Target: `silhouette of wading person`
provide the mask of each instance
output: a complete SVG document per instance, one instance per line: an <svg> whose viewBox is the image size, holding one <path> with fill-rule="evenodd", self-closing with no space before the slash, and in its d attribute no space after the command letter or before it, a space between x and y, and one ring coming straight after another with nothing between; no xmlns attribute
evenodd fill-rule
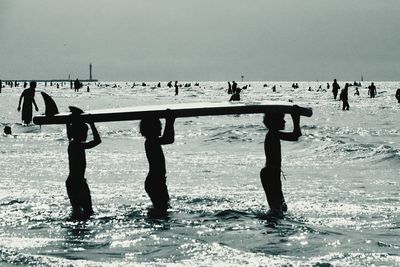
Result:
<svg viewBox="0 0 400 267"><path fill-rule="evenodd" d="M36 83L35 81L31 81L30 83L30 87L29 88L24 90L21 95L19 100L18 109L17 107L18 112L21 111L21 103L23 98L22 111L22 120L24 124L28 125L31 123L32 119L32 103L35 107L36 112L37 111L39 110L34 98L35 94Z"/></svg>
<svg viewBox="0 0 400 267"><path fill-rule="evenodd" d="M295 105L295 111L291 114L294 128L292 132L280 132L285 129L285 125L284 114L265 114L263 122L268 129L268 132L265 137L264 148L266 159L265 167L261 170L260 175L261 180L267 199L270 209L267 213L267 215L279 217L283 216L283 212L287 212L287 206L282 190L282 185L280 176L281 172L281 145L280 140L291 141L297 141L302 134L300 128L300 117Z"/></svg>
<svg viewBox="0 0 400 267"><path fill-rule="evenodd" d="M340 86L338 84L336 79L334 79L334 81L332 85L332 92L335 100L336 100L338 92L340 88Z"/></svg>
<svg viewBox="0 0 400 267"><path fill-rule="evenodd" d="M342 110L349 110L348 95L348 91L349 85L347 82L345 85L345 88L343 88L340 94L340 99L343 103L343 105Z"/></svg>
<svg viewBox="0 0 400 267"><path fill-rule="evenodd" d="M373 82L372 82L370 86L368 88L368 93L370 97L371 98L375 98L377 92L376 87Z"/></svg>
<svg viewBox="0 0 400 267"><path fill-rule="evenodd" d="M159 119L154 117L144 118L140 123L140 133L146 138L144 143L146 155L149 163L149 171L145 181L145 189L153 204L154 208L160 211L166 211L169 205L169 195L166 183L166 167L164 154L161 145L173 144L175 135L174 130L174 124L175 118L172 112L167 117L163 135L161 136L162 125Z"/></svg>
<svg viewBox="0 0 400 267"><path fill-rule="evenodd" d="M66 181L67 192L72 208L72 219L85 219L90 217L93 213L92 203L90 191L85 177L86 163L86 155L85 150L93 148L101 143L101 138L93 122L89 122L90 127L93 135L93 141L86 142L88 131L88 127L86 123L82 122L77 118L72 117L72 122L72 123L67 124L67 134L69 141L68 149L69 171L69 175ZM79 114L79 111L73 111L72 116Z"/></svg>

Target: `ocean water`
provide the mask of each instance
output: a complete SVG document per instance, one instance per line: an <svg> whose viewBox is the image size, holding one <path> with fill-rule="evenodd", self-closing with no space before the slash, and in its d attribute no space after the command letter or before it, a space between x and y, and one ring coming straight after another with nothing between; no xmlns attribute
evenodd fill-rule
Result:
<svg viewBox="0 0 400 267"><path fill-rule="evenodd" d="M266 133L261 114L179 118L175 122L175 143L163 147L167 166L167 182L172 204L165 218L157 218L148 214L151 203L144 190L144 182L148 169L143 137L138 133L138 121L128 122L98 123L97 127L102 138L102 144L88 151L86 176L91 190L95 215L87 221L69 221L70 207L64 184L68 173L66 129L59 125L22 127L17 109L18 100L23 88L3 88L0 98L0 126L11 125L15 137L0 137L0 265L57 266L243 266L400 266L400 106L394 98L395 90L400 87L400 82L376 82L378 93L376 99L369 99L365 88L369 83L364 81L359 97L353 95L354 87L349 90L350 111L341 111L341 102L333 100L331 91L317 90L319 85L326 89L326 82L299 82L300 89L291 89L291 82L269 82L239 82L239 86L252 85L241 93L243 101L274 100L290 100L297 104L312 107L315 114L310 118L301 118L302 136L298 142L282 142L282 168L287 179L283 181L283 190L289 209L284 219L272 220L265 217L268 207L258 174L265 162L263 143ZM39 84L38 89L52 95L61 111L66 111L71 104L85 110L143 105L200 102L219 102L228 100L227 82L200 82L200 86L181 88L178 96L162 82L162 88L155 88L156 82L149 82L148 86L131 88L132 82L102 82L96 85L91 83L89 93L84 90L76 93L66 85L60 89ZM36 98L41 113L45 106L38 92ZM292 129L291 118L287 115L287 131ZM272 84L277 86L276 92L272 92Z"/></svg>

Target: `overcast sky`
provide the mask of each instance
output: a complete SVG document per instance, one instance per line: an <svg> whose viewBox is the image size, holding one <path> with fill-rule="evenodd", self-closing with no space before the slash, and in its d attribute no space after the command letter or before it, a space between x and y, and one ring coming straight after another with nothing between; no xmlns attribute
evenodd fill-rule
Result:
<svg viewBox="0 0 400 267"><path fill-rule="evenodd" d="M239 80L242 74L246 80L331 80L335 78L342 80L360 80L362 74L366 80L400 80L400 0L0 0L0 79L42 79L65 78L89 78L89 62L93 63L94 77L100 80L160 81L177 80L195 81L212 80Z"/></svg>

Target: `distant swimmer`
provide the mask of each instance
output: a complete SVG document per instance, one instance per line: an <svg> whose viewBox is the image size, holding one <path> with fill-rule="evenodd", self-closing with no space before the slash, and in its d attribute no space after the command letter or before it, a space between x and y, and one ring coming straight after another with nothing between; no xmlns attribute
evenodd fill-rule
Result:
<svg viewBox="0 0 400 267"><path fill-rule="evenodd" d="M145 189L152 202L155 209L162 212L167 210L170 199L166 183L166 167L164 154L161 146L174 143L175 132L174 131L174 125L175 117L172 112L166 119L166 122L164 132L161 137L162 124L158 118L146 118L141 120L140 125L140 133L146 138L145 143L145 150L149 165L149 171L145 181Z"/></svg>
<svg viewBox="0 0 400 267"><path fill-rule="evenodd" d="M400 102L400 88L398 89L397 90L395 96L398 101L399 104Z"/></svg>
<svg viewBox="0 0 400 267"><path fill-rule="evenodd" d="M228 94L232 94L232 86L230 82L228 80Z"/></svg>
<svg viewBox="0 0 400 267"><path fill-rule="evenodd" d="M101 143L101 138L93 122L89 122L93 137L93 141L86 142L88 132L88 128L87 124L79 121L74 121L67 125L67 134L69 141L68 149L69 169L69 175L66 181L67 192L72 208L72 219L88 219L93 213L92 203L90 191L85 177L86 163L86 157L85 150L93 148Z"/></svg>
<svg viewBox="0 0 400 267"><path fill-rule="evenodd" d="M376 87L373 82L372 82L370 86L368 88L368 94L370 97L371 98L375 98L377 92Z"/></svg>
<svg viewBox="0 0 400 267"><path fill-rule="evenodd" d="M332 85L332 92L334 96L335 101L336 100L338 92L340 88L340 86L338 84L336 79L334 79L334 81Z"/></svg>
<svg viewBox="0 0 400 267"><path fill-rule="evenodd" d="M360 94L357 86L355 89L355 93L354 94L355 96L359 96Z"/></svg>
<svg viewBox="0 0 400 267"><path fill-rule="evenodd" d="M283 217L283 212L287 212L287 205L282 191L281 174L281 145L280 140L291 141L297 141L302 134L300 127L300 117L299 113L295 111L295 112L291 114L294 128L292 132L280 132L285 129L285 125L284 114L265 114L263 122L266 127L267 127L268 131L265 138L264 147L266 162L265 166L260 173L261 182L265 192L270 209L267 214L268 215L276 217Z"/></svg>
<svg viewBox="0 0 400 267"><path fill-rule="evenodd" d="M18 109L17 107L18 112L21 111L21 103L23 98L22 113L22 120L24 124L28 125L31 123L32 119L32 103L35 107L35 111L39 111L39 109L34 99L35 95L36 82L35 81L31 81L30 83L30 87L29 88L24 90L21 95L19 100Z"/></svg>
<svg viewBox="0 0 400 267"><path fill-rule="evenodd" d="M349 110L349 106L350 108L348 101L348 91L349 85L347 82L345 85L345 88L343 88L340 94L340 99L343 103L342 111L343 110Z"/></svg>
<svg viewBox="0 0 400 267"><path fill-rule="evenodd" d="M230 98L229 101L240 101L240 95L241 89L239 88L237 88Z"/></svg>
<svg viewBox="0 0 400 267"><path fill-rule="evenodd" d="M12 134L12 130L10 126L5 126L4 129L3 136L6 137L15 137L17 136Z"/></svg>

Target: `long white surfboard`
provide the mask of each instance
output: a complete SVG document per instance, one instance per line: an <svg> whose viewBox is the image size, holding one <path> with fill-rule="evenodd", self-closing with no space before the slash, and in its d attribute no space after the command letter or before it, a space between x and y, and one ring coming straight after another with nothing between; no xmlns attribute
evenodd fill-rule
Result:
<svg viewBox="0 0 400 267"><path fill-rule="evenodd" d="M184 103L176 104L154 105L130 107L87 111L79 115L83 121L87 121L89 115L94 122L109 122L116 121L139 120L151 116L160 118L164 118L170 114L167 109L171 110L177 118L182 117L210 116L215 115L245 114L256 113L293 113L295 109L294 103L279 101L263 101L261 102L244 103L242 102L204 103ZM71 121L71 113L60 113L53 115L41 115L33 117L33 122L38 125L53 124L65 124ZM312 109L298 106L297 109L300 115L309 117L312 116Z"/></svg>

